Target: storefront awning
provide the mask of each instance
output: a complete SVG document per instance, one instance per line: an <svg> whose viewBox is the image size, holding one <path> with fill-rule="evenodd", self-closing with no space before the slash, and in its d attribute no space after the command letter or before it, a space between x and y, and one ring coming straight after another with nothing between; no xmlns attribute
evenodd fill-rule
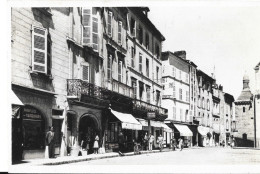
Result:
<svg viewBox="0 0 260 174"><path fill-rule="evenodd" d="M173 132L171 128L169 128L166 124L162 122L156 121L151 120L150 123L152 127L163 128L165 132L169 132L169 133ZM138 120L141 124L143 126L143 130L148 130L148 121L143 119L138 119Z"/></svg>
<svg viewBox="0 0 260 174"><path fill-rule="evenodd" d="M138 130L142 130L142 125L130 114L123 113L115 111L111 109L111 113L119 119L122 123L122 129L127 129Z"/></svg>
<svg viewBox="0 0 260 174"><path fill-rule="evenodd" d="M207 135L210 131L211 130L207 127L202 126L198 126L198 131L201 135L206 136L207 136Z"/></svg>
<svg viewBox="0 0 260 174"><path fill-rule="evenodd" d="M14 105L22 105L20 106L24 105L21 101L11 89L11 104Z"/></svg>
<svg viewBox="0 0 260 174"><path fill-rule="evenodd" d="M180 133L180 136L193 136L193 134L191 130L189 129L187 125L174 124L174 125Z"/></svg>

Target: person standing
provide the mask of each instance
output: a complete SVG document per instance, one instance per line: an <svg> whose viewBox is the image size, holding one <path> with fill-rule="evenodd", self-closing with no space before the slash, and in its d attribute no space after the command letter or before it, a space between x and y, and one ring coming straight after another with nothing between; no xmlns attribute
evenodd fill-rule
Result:
<svg viewBox="0 0 260 174"><path fill-rule="evenodd" d="M223 139L222 143L223 149L225 146L225 141Z"/></svg>
<svg viewBox="0 0 260 174"><path fill-rule="evenodd" d="M176 144L176 140L173 136L172 138L172 150L175 151Z"/></svg>
<svg viewBox="0 0 260 174"><path fill-rule="evenodd" d="M148 149L149 144L147 143L149 143L148 140L149 139L146 131L143 141L145 149L145 150L149 150Z"/></svg>
<svg viewBox="0 0 260 174"><path fill-rule="evenodd" d="M160 134L157 140L157 142L159 145L160 152L162 152L163 146L163 138L161 134Z"/></svg>
<svg viewBox="0 0 260 174"><path fill-rule="evenodd" d="M51 126L50 125L49 130L46 135L46 142L48 147L49 153L49 158L55 158L54 151L54 137L53 126Z"/></svg>
<svg viewBox="0 0 260 174"><path fill-rule="evenodd" d="M120 131L118 139L119 149L119 154L121 155L123 151L124 147L124 143L125 139L124 141L124 136L122 132L123 131Z"/></svg>
<svg viewBox="0 0 260 174"><path fill-rule="evenodd" d="M93 147L94 151L94 154L98 154L99 144L98 145L99 140L99 136L97 135L96 135Z"/></svg>
<svg viewBox="0 0 260 174"><path fill-rule="evenodd" d="M154 138L153 134L151 134L149 140L149 151L152 151L153 144Z"/></svg>
<svg viewBox="0 0 260 174"><path fill-rule="evenodd" d="M179 146L181 152L183 148L183 139L181 138L179 138Z"/></svg>
<svg viewBox="0 0 260 174"><path fill-rule="evenodd" d="M88 154L89 146L90 139L87 133L81 143L81 147L83 151L87 151L87 155Z"/></svg>

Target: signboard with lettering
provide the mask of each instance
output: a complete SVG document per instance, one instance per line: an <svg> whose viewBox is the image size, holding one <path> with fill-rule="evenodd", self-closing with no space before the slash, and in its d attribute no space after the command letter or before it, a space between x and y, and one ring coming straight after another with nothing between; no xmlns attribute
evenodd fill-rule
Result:
<svg viewBox="0 0 260 174"><path fill-rule="evenodd" d="M147 114L147 118L150 119L156 118L155 117L155 112L148 112Z"/></svg>
<svg viewBox="0 0 260 174"><path fill-rule="evenodd" d="M23 113L23 118L25 119L29 119L42 120L42 116L41 115L36 109L29 107L25 107Z"/></svg>

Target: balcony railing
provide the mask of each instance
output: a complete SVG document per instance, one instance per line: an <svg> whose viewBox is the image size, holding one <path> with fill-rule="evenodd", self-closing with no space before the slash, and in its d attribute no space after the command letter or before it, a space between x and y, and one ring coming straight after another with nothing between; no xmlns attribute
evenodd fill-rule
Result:
<svg viewBox="0 0 260 174"><path fill-rule="evenodd" d="M93 84L87 82L80 79L68 79L67 82L67 94L68 96L72 96L77 98L81 98L81 95L83 95L91 97L98 99L104 99L104 92L108 90L103 88L102 88Z"/></svg>
<svg viewBox="0 0 260 174"><path fill-rule="evenodd" d="M112 91L113 91L126 96L132 98L133 98L134 94L134 92L133 87L128 86L125 84L120 82L113 79L112 82Z"/></svg>
<svg viewBox="0 0 260 174"><path fill-rule="evenodd" d="M133 107L134 110L139 110L147 112L155 112L157 114L162 115L166 115L168 114L168 110L164 108L154 105L151 104L140 100L134 100Z"/></svg>

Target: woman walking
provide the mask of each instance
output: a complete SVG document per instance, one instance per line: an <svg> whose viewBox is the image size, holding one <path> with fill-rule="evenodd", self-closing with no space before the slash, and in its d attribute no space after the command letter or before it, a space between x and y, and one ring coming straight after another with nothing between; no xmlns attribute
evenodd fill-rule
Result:
<svg viewBox="0 0 260 174"><path fill-rule="evenodd" d="M98 154L99 143L98 145L99 138L98 135L96 135L93 148L94 150L94 154Z"/></svg>

